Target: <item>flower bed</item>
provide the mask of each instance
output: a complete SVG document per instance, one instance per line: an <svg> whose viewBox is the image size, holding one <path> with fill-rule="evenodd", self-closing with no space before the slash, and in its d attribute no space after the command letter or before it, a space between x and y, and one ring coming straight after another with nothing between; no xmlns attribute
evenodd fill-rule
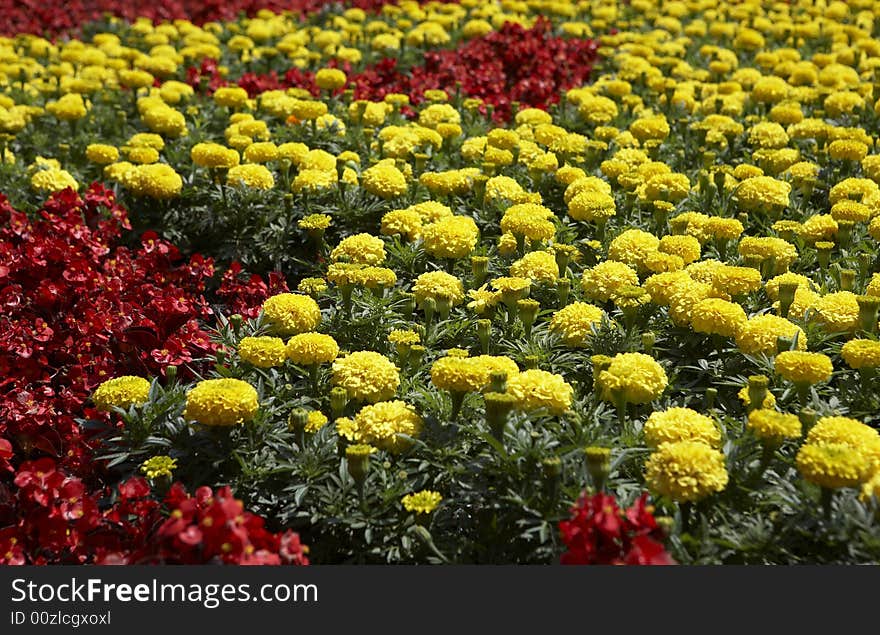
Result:
<svg viewBox="0 0 880 635"><path fill-rule="evenodd" d="M30 35L2 41L0 110L0 294L5 310L0 353L0 554L9 562L306 562L331 563L543 563L604 564L869 562L877 560L880 439L878 432L880 164L875 153L877 44L871 3L722 5L722 10L676 3L497 3L474 1L300 7L305 14L256 12L277 4L214 6L167 5L193 22L100 21L52 42Z"/></svg>

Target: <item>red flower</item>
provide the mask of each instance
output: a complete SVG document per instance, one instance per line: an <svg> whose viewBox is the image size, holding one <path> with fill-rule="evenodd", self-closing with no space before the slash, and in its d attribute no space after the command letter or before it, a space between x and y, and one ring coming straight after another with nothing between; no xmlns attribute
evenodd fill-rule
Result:
<svg viewBox="0 0 880 635"><path fill-rule="evenodd" d="M584 495L572 509L572 518L559 523L562 538L568 549L561 557L561 564L623 564L656 565L675 564L662 545L663 534L658 527L650 509L646 505L647 495L643 495L628 509L621 511L612 495L600 493L590 496Z"/></svg>

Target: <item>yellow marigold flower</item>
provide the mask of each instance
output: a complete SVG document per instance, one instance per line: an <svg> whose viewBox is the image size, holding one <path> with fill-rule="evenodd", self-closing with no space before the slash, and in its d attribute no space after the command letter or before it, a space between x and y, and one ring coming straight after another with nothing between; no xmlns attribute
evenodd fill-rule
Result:
<svg viewBox="0 0 880 635"><path fill-rule="evenodd" d="M239 164L240 159L239 154L236 150L214 143L197 143L191 150L190 156L193 162L200 167L228 169Z"/></svg>
<svg viewBox="0 0 880 635"><path fill-rule="evenodd" d="M268 336L260 336L256 337L245 337L239 342L238 352L241 359L255 366L263 368L269 368L280 365L285 361L286 355L284 342L280 338Z"/></svg>
<svg viewBox="0 0 880 635"><path fill-rule="evenodd" d="M486 356L470 357L453 355L451 350L448 355L437 360L433 364L431 370L431 380L433 384L442 390L461 393L481 391L489 385L491 373L498 371L504 372L510 377L520 373L516 363L505 357Z"/></svg>
<svg viewBox="0 0 880 635"><path fill-rule="evenodd" d="M821 418L809 431L806 442L810 444L840 444L847 445L862 452L874 470L880 465L880 433L873 428L854 419L841 416L827 416Z"/></svg>
<svg viewBox="0 0 880 635"><path fill-rule="evenodd" d="M399 209L387 213L382 217L380 233L383 235L390 235L399 234L409 241L415 241L421 236L422 228L422 219L418 212L408 209Z"/></svg>
<svg viewBox="0 0 880 635"><path fill-rule="evenodd" d="M498 238L497 243L498 253L503 256L511 256L516 254L518 248L516 236L511 233L504 233Z"/></svg>
<svg viewBox="0 0 880 635"><path fill-rule="evenodd" d="M332 222L332 218L325 214L309 214L298 221L298 225L301 229L322 231L327 229Z"/></svg>
<svg viewBox="0 0 880 635"><path fill-rule="evenodd" d="M880 216L875 216L870 222L868 229L868 234L875 240L880 241Z"/></svg>
<svg viewBox="0 0 880 635"><path fill-rule="evenodd" d="M131 147L129 148L125 148L128 160L135 164L149 164L156 163L159 159L159 152L153 148L147 147Z"/></svg>
<svg viewBox="0 0 880 635"><path fill-rule="evenodd" d="M151 133L136 133L128 141L127 145L131 147L151 147L159 151L163 150L165 146L165 142L160 135Z"/></svg>
<svg viewBox="0 0 880 635"><path fill-rule="evenodd" d="M723 454L702 442L694 441L682 441L674 443L664 443L651 455L646 463L645 477L647 486L659 495L666 496L677 502L695 502L725 489L729 478L725 466Z"/></svg>
<svg viewBox="0 0 880 635"><path fill-rule="evenodd" d="M588 122L594 125L599 125L609 123L617 117L618 113L618 109L616 103L612 100L606 97L595 95L586 94L581 97L578 104L578 113Z"/></svg>
<svg viewBox="0 0 880 635"><path fill-rule="evenodd" d="M822 487L832 489L847 487L856 487L867 480L871 474L871 465L862 452L857 449L845 444L835 443L823 443L819 444L807 443L799 451L796 458L796 462L798 469L806 480Z"/></svg>
<svg viewBox="0 0 880 635"><path fill-rule="evenodd" d="M629 130L641 143L652 139L661 140L666 139L670 132L670 126L665 116L661 114L637 119L630 124Z"/></svg>
<svg viewBox="0 0 880 635"><path fill-rule="evenodd" d="M257 142L246 147L243 154L243 158L249 163L266 163L278 159L278 147L272 142Z"/></svg>
<svg viewBox="0 0 880 635"><path fill-rule="evenodd" d="M358 431L353 420L347 417L340 417L333 421L338 435L350 442L358 442Z"/></svg>
<svg viewBox="0 0 880 635"><path fill-rule="evenodd" d="M316 302L310 296L290 293L281 293L267 299L262 306L263 317L276 333L283 335L292 335L312 331L317 327L321 320L321 312Z"/></svg>
<svg viewBox="0 0 880 635"><path fill-rule="evenodd" d="M880 367L880 342L872 340L855 339L847 342L841 347L841 355L846 363L852 368L856 369L867 368L876 368Z"/></svg>
<svg viewBox="0 0 880 635"><path fill-rule="evenodd" d="M436 222L441 219L452 215L452 211L448 206L436 201L425 201L406 208L406 211L416 212L421 218L422 224L426 225L432 223Z"/></svg>
<svg viewBox="0 0 880 635"><path fill-rule="evenodd" d="M655 448L664 443L673 443L683 441L694 441L704 443L708 446L718 448L721 443L721 436L719 428L711 418L688 408L678 407L673 407L663 411L655 411L648 418L643 429L646 441L649 446Z"/></svg>
<svg viewBox="0 0 880 635"><path fill-rule="evenodd" d="M880 155L871 155L863 158L861 162L862 169L866 176L876 182L880 180Z"/></svg>
<svg viewBox="0 0 880 635"><path fill-rule="evenodd" d="M421 339L419 334L417 332L410 330L394 329L389 334L387 339L389 343L396 344L411 345L420 343Z"/></svg>
<svg viewBox="0 0 880 635"><path fill-rule="evenodd" d="M859 309L856 295L846 291L841 291L823 296L816 299L813 305L818 314L818 319L829 332L851 332L857 329L859 324ZM798 299L796 293L795 303Z"/></svg>
<svg viewBox="0 0 880 635"><path fill-rule="evenodd" d="M400 383L398 368L384 356L378 353L369 351L359 351L335 360L332 366L333 383L347 389L350 398L373 403L391 398L395 393Z"/></svg>
<svg viewBox="0 0 880 635"><path fill-rule="evenodd" d="M257 391L249 384L241 380L229 378L202 380L187 393L186 405L183 414L185 418L207 426L230 426L251 421L259 409L259 401Z"/></svg>
<svg viewBox="0 0 880 635"><path fill-rule="evenodd" d="M429 105L421 110L419 114L419 125L431 128L436 128L439 123L448 123L461 124L461 116L451 104L440 103Z"/></svg>
<svg viewBox="0 0 880 635"><path fill-rule="evenodd" d="M332 262L343 261L352 263L374 265L384 262L386 256L384 242L379 238L367 233L360 233L343 239L332 251L330 255Z"/></svg>
<svg viewBox="0 0 880 635"><path fill-rule="evenodd" d="M236 109L240 109L247 105L249 99L246 89L235 86L233 87L222 87L217 89L214 93L213 98L216 103L221 106Z"/></svg>
<svg viewBox="0 0 880 635"><path fill-rule="evenodd" d="M242 185L253 188L265 190L272 189L275 184L274 177L270 171L262 165L248 164L231 167L227 175L227 183L232 186Z"/></svg>
<svg viewBox="0 0 880 635"><path fill-rule="evenodd" d="M437 258L458 259L465 258L473 251L479 238L479 231L473 219L468 216L460 216L456 215L443 218L423 228L422 236L424 248L427 253Z"/></svg>
<svg viewBox="0 0 880 635"><path fill-rule="evenodd" d="M406 192L408 187L405 175L392 162L382 161L364 171L361 175L361 185L370 193L385 199L390 199L400 196Z"/></svg>
<svg viewBox="0 0 880 635"><path fill-rule="evenodd" d="M448 299L453 307L464 300L464 292L463 285L460 279L443 271L434 271L419 275L414 284L412 290L415 295L416 301L421 305L429 297L435 300L442 297Z"/></svg>
<svg viewBox="0 0 880 635"><path fill-rule="evenodd" d="M46 111L63 121L75 121L86 116L87 112L87 107L81 95L76 93L70 93L63 96L58 100L50 103L46 105Z"/></svg>
<svg viewBox="0 0 880 635"><path fill-rule="evenodd" d="M551 284L555 282L558 278L559 269L555 257L552 253L545 251L534 251L526 254L520 259L511 264L510 271L510 275L514 277L527 278L533 282Z"/></svg>
<svg viewBox="0 0 880 635"><path fill-rule="evenodd" d="M482 315L487 309L496 306L501 299L501 293L497 291L488 291L486 283L478 289L472 289L468 291L468 296L472 300L467 304L467 308L475 310L478 314Z"/></svg>
<svg viewBox="0 0 880 635"><path fill-rule="evenodd" d="M601 322L605 312L598 307L582 302L574 302L557 311L550 320L550 330L561 335L563 341L567 346L582 347L586 345L587 339L591 334L593 325Z"/></svg>
<svg viewBox="0 0 880 635"><path fill-rule="evenodd" d="M854 200L865 203L870 200L876 200L880 194L880 186L870 179L860 178L848 178L838 182L832 187L829 193L829 202L833 205L842 200Z"/></svg>
<svg viewBox="0 0 880 635"><path fill-rule="evenodd" d="M674 227L681 226L686 234L695 237L702 245L713 235L709 233L708 228L711 217L698 212L684 212L671 219L670 225Z"/></svg>
<svg viewBox="0 0 880 635"><path fill-rule="evenodd" d="M638 269L645 269L644 263L647 256L658 250L660 240L652 234L639 229L628 229L618 236L609 244L608 260L624 263Z"/></svg>
<svg viewBox="0 0 880 635"><path fill-rule="evenodd" d="M831 206L831 216L835 221L868 222L871 220L872 212L871 208L864 204L859 202L846 199L839 201Z"/></svg>
<svg viewBox="0 0 880 635"><path fill-rule="evenodd" d="M757 81L752 88L751 94L752 98L759 102L766 103L776 103L781 101L787 97L791 88L787 82L783 79L775 76L764 76Z"/></svg>
<svg viewBox="0 0 880 635"><path fill-rule="evenodd" d="M789 138L782 126L773 122L765 121L756 124L749 129L749 144L762 148L782 148L788 144Z"/></svg>
<svg viewBox="0 0 880 635"><path fill-rule="evenodd" d="M831 215L818 214L812 216L802 223L799 234L805 241L813 243L821 241L833 240L837 233L838 229L838 225Z"/></svg>
<svg viewBox="0 0 880 635"><path fill-rule="evenodd" d="M320 89L331 91L341 88L346 84L347 80L346 74L342 71L338 69L322 68L315 75L315 83Z"/></svg>
<svg viewBox="0 0 880 635"><path fill-rule="evenodd" d="M582 287L586 296L590 299L606 303L617 290L625 285L631 285L638 286L639 282L638 275L631 267L624 263L609 260L598 264L590 269L584 271L582 279Z"/></svg>
<svg viewBox="0 0 880 635"><path fill-rule="evenodd" d="M815 182L818 177L819 170L819 166L813 163L805 161L801 161L790 166L785 172L786 175L790 175L792 182L796 185L801 187Z"/></svg>
<svg viewBox="0 0 880 635"><path fill-rule="evenodd" d="M38 191L55 192L70 188L78 191L79 185L75 178L67 170L52 168L37 171L33 175L30 180L32 188Z"/></svg>
<svg viewBox="0 0 880 635"><path fill-rule="evenodd" d="M650 294L654 303L661 306L668 306L679 285L687 285L695 282L686 271L672 271L659 273L649 276L642 287Z"/></svg>
<svg viewBox="0 0 880 635"><path fill-rule="evenodd" d="M172 138L178 138L187 134L187 128L185 119L182 113L162 103L143 112L142 117L145 124L154 132L159 133Z"/></svg>
<svg viewBox="0 0 880 635"><path fill-rule="evenodd" d="M305 432L312 434L316 433L324 427L328 422L328 417L319 411L313 410L308 413L308 417L305 428L304 427Z"/></svg>
<svg viewBox="0 0 880 635"><path fill-rule="evenodd" d="M845 91L839 91L833 93L826 98L823 105L828 114L833 117L838 117L843 114L850 113L856 110L864 107L864 100L862 96L857 93Z"/></svg>
<svg viewBox="0 0 880 635"><path fill-rule="evenodd" d="M615 200L610 195L602 192L586 190L573 197L568 203L568 213L571 218L578 221L603 222L616 214Z"/></svg>
<svg viewBox="0 0 880 635"><path fill-rule="evenodd" d="M604 400L614 402L617 396L621 396L629 403L637 404L646 403L658 398L668 385L668 378L662 366L651 356L641 353L622 353L614 356L608 368L601 372L597 381L598 386L601 390L601 395Z"/></svg>
<svg viewBox="0 0 880 635"><path fill-rule="evenodd" d="M155 79L151 73L140 70L120 70L117 75L121 86L137 89L152 86Z"/></svg>
<svg viewBox="0 0 880 635"><path fill-rule="evenodd" d="M486 202L501 201L508 201L515 204L522 203L541 203L542 198L539 193L530 193L524 190L520 184L512 178L507 176L502 175L490 178L486 183L484 197ZM466 191L470 189L469 186Z"/></svg>
<svg viewBox="0 0 880 635"><path fill-rule="evenodd" d="M279 145L277 148L279 159L286 160L299 167L304 161L309 152L309 148L305 144L297 142L290 142Z"/></svg>
<svg viewBox="0 0 880 635"><path fill-rule="evenodd" d="M407 494L400 500L405 510L409 512L414 512L418 514L429 514L435 510L442 500L442 496L438 492L429 490L423 490L416 493Z"/></svg>
<svg viewBox="0 0 880 635"><path fill-rule="evenodd" d="M670 235L661 238L658 247L659 251L668 254L679 256L686 266L699 259L701 254L701 246L698 240L692 236L684 235Z"/></svg>
<svg viewBox="0 0 880 635"><path fill-rule="evenodd" d="M166 164L137 165L125 174L123 184L137 196L145 196L160 200L170 199L179 195L183 185L182 178L176 173L172 167Z"/></svg>
<svg viewBox="0 0 880 635"><path fill-rule="evenodd" d="M309 100L300 100L298 99L290 104L290 111L293 116L302 121L307 121L316 120L327 114L328 110L327 104L319 101Z"/></svg>
<svg viewBox="0 0 880 635"><path fill-rule="evenodd" d="M757 438L766 443L777 446L787 439L797 439L801 437L802 431L802 424L797 415L781 413L767 408L759 408L752 411L748 416L747 426Z"/></svg>
<svg viewBox="0 0 880 635"><path fill-rule="evenodd" d="M675 203L685 198L688 194L690 190L690 181L686 175L677 173L662 173L649 177L637 190L640 200L645 201L664 201Z"/></svg>
<svg viewBox="0 0 880 635"><path fill-rule="evenodd" d="M714 288L724 292L732 296L742 295L760 289L762 285L762 279L759 271L750 267L740 267L725 265L717 267L713 272L712 281Z"/></svg>
<svg viewBox="0 0 880 635"><path fill-rule="evenodd" d="M718 298L708 298L698 302L694 308L691 320L691 325L694 331L698 332L726 337L735 337L747 322L747 317L742 307L738 304Z"/></svg>
<svg viewBox="0 0 880 635"><path fill-rule="evenodd" d="M782 337L793 339L797 335L797 349L806 350L807 346L807 336L801 328L784 318L770 314L762 314L748 319L735 336L737 346L743 353L754 355L762 353L769 356L775 355L777 351L777 338Z"/></svg>
<svg viewBox="0 0 880 635"><path fill-rule="evenodd" d="M740 254L744 257L756 257L762 260L773 259L777 271L785 270L798 258L798 252L794 245L780 238L767 236L765 237L744 237L741 241L738 248Z"/></svg>
<svg viewBox="0 0 880 635"><path fill-rule="evenodd" d="M867 145L859 141L854 140L838 139L829 144L827 150L830 157L835 160L860 161L867 156L868 149Z"/></svg>
<svg viewBox="0 0 880 635"><path fill-rule="evenodd" d="M542 124L548 124L552 123L552 118L550 114L543 110L535 108L526 108L516 113L515 122L520 125L536 126Z"/></svg>
<svg viewBox="0 0 880 635"><path fill-rule="evenodd" d="M507 385L507 393L516 399L516 407L520 410L527 412L544 409L553 414L561 414L570 408L573 396L573 388L559 375L536 369L530 369L508 378Z"/></svg>
<svg viewBox="0 0 880 635"><path fill-rule="evenodd" d="M174 469L177 469L177 460L165 455L161 455L152 457L143 462L140 467L140 471L149 479L153 480L164 477L171 477Z"/></svg>
<svg viewBox="0 0 880 635"><path fill-rule="evenodd" d="M767 211L773 208L783 208L788 206L791 187L789 183L765 176L756 176L744 180L738 187L735 194L739 207L746 211Z"/></svg>
<svg viewBox="0 0 880 635"><path fill-rule="evenodd" d="M677 326L690 326L697 306L700 302L710 297L715 297L711 285L691 280L692 281L675 284L668 292L669 316Z"/></svg>
<svg viewBox="0 0 880 635"><path fill-rule="evenodd" d="M423 421L411 405L399 400L393 400L374 404L363 407L354 418L354 425L357 431L357 436L359 440L396 454L411 447L413 439L419 435L423 427Z"/></svg>
<svg viewBox="0 0 880 635"><path fill-rule="evenodd" d="M100 165L107 165L113 163L119 159L119 151L115 146L103 144L89 144L86 149L86 158L91 162Z"/></svg>
<svg viewBox="0 0 880 635"><path fill-rule="evenodd" d="M297 365L313 365L333 362L339 354L339 347L335 339L329 335L317 333L303 333L292 336L286 345L285 356Z"/></svg>
<svg viewBox="0 0 880 635"><path fill-rule="evenodd" d="M795 293L794 300L789 310L789 317L800 320L805 319L807 311L816 307L821 299L819 295L811 290L804 287L798 287ZM773 308L778 310L779 306L779 302L774 302Z"/></svg>
<svg viewBox="0 0 880 635"><path fill-rule="evenodd" d="M556 228L551 219L555 219L555 214L550 209L536 203L520 203L510 207L505 211L500 224L502 232L522 236L534 241L547 240L555 236Z"/></svg>
<svg viewBox="0 0 880 635"><path fill-rule="evenodd" d="M114 407L126 409L132 405L140 405L147 402L151 385L149 380L136 376L122 376L102 382L91 396L98 410L109 411Z"/></svg>
<svg viewBox="0 0 880 635"><path fill-rule="evenodd" d="M580 176L570 181L567 186L564 195L564 200L567 205L570 205L573 199L583 193L590 192L602 194L609 196L612 194L612 188L607 182L597 177L584 175L582 170L580 170Z"/></svg>
<svg viewBox="0 0 880 635"><path fill-rule="evenodd" d="M823 354L800 351L783 351L775 358L774 365L776 372L785 379L797 384L813 384L829 380L833 370L833 366L830 358Z"/></svg>

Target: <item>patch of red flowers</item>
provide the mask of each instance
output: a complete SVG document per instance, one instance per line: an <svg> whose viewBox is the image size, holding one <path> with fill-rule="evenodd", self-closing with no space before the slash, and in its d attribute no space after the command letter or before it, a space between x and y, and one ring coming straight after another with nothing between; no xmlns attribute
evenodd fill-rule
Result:
<svg viewBox="0 0 880 635"><path fill-rule="evenodd" d="M277 534L265 530L263 519L244 510L242 503L234 498L227 486L216 491L201 486L192 497L180 484L173 485L164 500L158 500L144 478L135 477L118 485L112 506L102 505L101 492L89 492L81 480L58 469L51 458L22 463L14 479L15 491L11 496L18 516L0 530L0 564L211 564L308 564L307 550L293 531ZM10 500L6 500L0 511L8 513Z"/></svg>
<svg viewBox="0 0 880 635"><path fill-rule="evenodd" d="M380 99L389 93L403 93L409 95L414 104L420 103L425 89L442 89L451 95L455 94L458 82L463 96L480 98L494 107L496 118L504 120L509 117L512 102L518 102L524 107L545 107L556 102L565 90L586 83L597 55L597 43L592 40L552 36L549 21L540 18L533 28L527 29L520 25L508 22L499 30L472 40L457 49L425 52L425 63L404 73L397 70L395 60L389 58L354 78L357 98Z"/></svg>
<svg viewBox="0 0 880 635"><path fill-rule="evenodd" d="M583 495L572 509L572 519L559 522L562 538L568 549L561 557L562 564L639 565L668 565L676 563L665 550L662 541L665 535L653 516L652 510L646 503L648 494L643 494L630 508L620 509L614 496L600 492L591 496Z"/></svg>
<svg viewBox="0 0 880 635"><path fill-rule="evenodd" d="M52 35L76 32L86 23L96 21L110 15L132 21L142 16L156 22L184 19L199 24L211 21L233 21L241 12L251 17L263 8L277 13L287 11L302 14L319 12L328 3L323 0L65 0L0 0L0 34L11 36L26 33L42 35ZM338 0L340 4L375 11L388 2L381 0Z"/></svg>
<svg viewBox="0 0 880 635"><path fill-rule="evenodd" d="M17 210L0 194L0 413L0 562L15 563L166 561L178 549L167 546L168 553L149 551L169 536L158 535L167 512L201 523L201 512L214 514L215 507L231 514L226 535L202 534L211 545L193 541L186 562L286 561L279 548L295 551L295 539L266 532L261 518L245 513L227 489L204 497L195 508L177 486L174 498L161 505L142 479L121 485L115 501L107 497L115 485L109 473L93 460L93 440L84 434L76 418L101 418L90 405L90 394L100 382L122 375L159 376L169 366L180 366L182 374L195 369L214 346L199 322L213 314L205 292L215 273L212 260L195 255L186 260L174 246L148 231L133 249L121 244L129 225L126 211L116 202L112 192L95 183L81 196L69 189L52 196L34 217ZM251 317L270 292L287 287L277 274L266 284L257 276L246 277L236 264L224 276L217 294L237 311Z"/></svg>
<svg viewBox="0 0 880 635"><path fill-rule="evenodd" d="M499 30L471 40L456 49L424 52L424 63L408 69L400 69L396 58L386 58L358 73L349 73L349 63L337 64L332 60L327 66L338 66L348 74L349 83L355 84L355 99L380 100L390 93L405 93L416 106L424 100L424 90L443 89L452 97L459 90L464 97L479 98L492 106L494 118L503 122L510 117L513 101L524 107L544 108L557 101L566 90L586 84L597 56L598 43L590 39L564 38L552 35L550 22L539 18L534 27L527 29L520 25L508 22ZM312 73L293 68L280 77L274 72L267 74L246 73L237 81L252 97L267 90L295 87L305 88L315 95L320 94ZM193 86L213 90L226 83L218 73L215 61L206 61L201 68L188 70L188 81Z"/></svg>

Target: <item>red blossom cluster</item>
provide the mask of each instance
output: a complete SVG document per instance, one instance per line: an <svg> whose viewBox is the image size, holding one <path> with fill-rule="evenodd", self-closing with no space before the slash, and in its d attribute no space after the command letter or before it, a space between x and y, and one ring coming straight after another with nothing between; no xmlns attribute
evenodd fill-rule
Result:
<svg viewBox="0 0 880 635"><path fill-rule="evenodd" d="M262 519L246 512L226 488L213 495L204 487L191 499L178 485L161 505L141 478L120 485L115 501L109 496L111 477L93 459L93 441L84 434L76 419L102 417L89 404L90 393L101 381L122 375L159 376L170 364L190 371L215 347L199 323L213 313L204 292L215 271L211 260L195 255L186 261L175 247L149 231L135 249L122 246L128 215L104 186L94 184L81 196L69 189L52 196L34 217L17 210L0 194L0 468L0 563L119 562L249 562L274 563L304 561L296 535L279 536L265 530ZM287 288L281 276L271 276L268 286L256 275L244 280L237 264L224 276L219 293L237 312L252 316L270 291ZM182 552L164 520L167 515L203 527L206 516L218 521L216 532L189 533L190 545Z"/></svg>
<svg viewBox="0 0 880 635"><path fill-rule="evenodd" d="M389 93L405 93L418 105L426 89L442 89L451 95L455 94L459 82L461 93L466 97L477 97L492 105L497 119L506 120L509 116L512 102L518 102L524 107L545 107L558 101L560 95L566 90L586 83L597 55L598 43L592 40L552 36L550 22L540 18L533 27L528 29L508 21L500 30L472 40L456 49L425 52L425 63L403 72L396 69L396 60L388 58L352 78L356 85L355 97L361 99L380 99Z"/></svg>
<svg viewBox="0 0 880 635"><path fill-rule="evenodd" d="M492 105L494 118L502 122L510 117L513 101L524 107L545 108L559 100L560 95L568 89L586 84L597 55L598 42L588 39L564 38L552 35L550 22L542 18L530 29L508 22L498 31L471 40L456 49L424 52L424 64L400 70L397 58L385 58L357 73L350 73L350 64L331 61L329 67L337 66L348 74L349 84L355 84L355 99L380 100L390 93L405 93L416 106L424 100L424 90L443 89L451 96L459 90L462 96L479 98ZM314 73L293 68L280 77L274 72L267 74L247 73L236 82L253 97L265 91L293 87L305 88L315 95L321 93L314 82ZM207 59L200 68L188 69L188 81L195 88L213 90L227 83L218 73L216 62Z"/></svg>
<svg viewBox="0 0 880 635"><path fill-rule="evenodd" d="M614 496L600 492L591 496L584 495L572 509L572 516L570 520L561 521L559 525L563 540L568 550L561 557L562 564L667 565L675 563L665 550L662 541L664 534L653 516L651 508L646 505L647 495L643 494L632 506L624 510L620 509Z"/></svg>
<svg viewBox="0 0 880 635"><path fill-rule="evenodd" d="M263 302L270 296L290 291L283 276L280 272L269 272L267 283L258 275L254 274L248 275L243 272L241 264L233 261L223 275L220 287L216 292L217 297L224 302L228 314L239 314L246 318L252 319L258 317Z"/></svg>
<svg viewBox="0 0 880 635"><path fill-rule="evenodd" d="M3 310L0 353L0 435L12 441L27 458L36 453L55 457L64 467L76 473L89 468L88 448L73 417L84 411L91 391L102 381L127 373L148 377L161 373L167 365L187 365L209 353L214 347L199 321L212 313L203 293L214 272L213 262L196 254L186 262L175 247L147 232L136 249L119 246L123 230L128 228L127 212L115 202L112 192L96 183L81 197L70 189L53 195L34 219L12 207L0 194L0 306Z"/></svg>
<svg viewBox="0 0 880 635"><path fill-rule="evenodd" d="M180 484L174 484L163 501L157 500L146 481L139 477L120 483L112 505L102 507L101 492L89 492L82 480L59 471L51 457L23 463L15 474L13 500L0 498L0 542L0 564L211 564L308 564L307 551L293 531L275 535L265 529L263 519L244 510L242 503L234 498L228 486L215 492L203 486L191 497ZM16 516L8 517L14 506Z"/></svg>
<svg viewBox="0 0 880 635"><path fill-rule="evenodd" d="M132 22L141 16L156 22L184 19L200 25L210 21L230 21L243 13L251 17L263 8L276 12L289 11L301 14L317 13L329 3L324 0L79 0L0 0L0 34L12 36L24 33L43 35L52 35L77 32L84 23L100 20L109 14ZM390 2L385 0L337 0L337 4L373 11Z"/></svg>
<svg viewBox="0 0 880 635"><path fill-rule="evenodd" d="M191 497L180 484L174 484L164 500L172 512L157 531L157 549L163 562L194 564L210 561L249 565L308 564L307 550L300 542L298 534L289 530L281 536L265 530L263 518L245 511L241 502L234 498L229 487L223 487L214 492L208 487L199 487Z"/></svg>

